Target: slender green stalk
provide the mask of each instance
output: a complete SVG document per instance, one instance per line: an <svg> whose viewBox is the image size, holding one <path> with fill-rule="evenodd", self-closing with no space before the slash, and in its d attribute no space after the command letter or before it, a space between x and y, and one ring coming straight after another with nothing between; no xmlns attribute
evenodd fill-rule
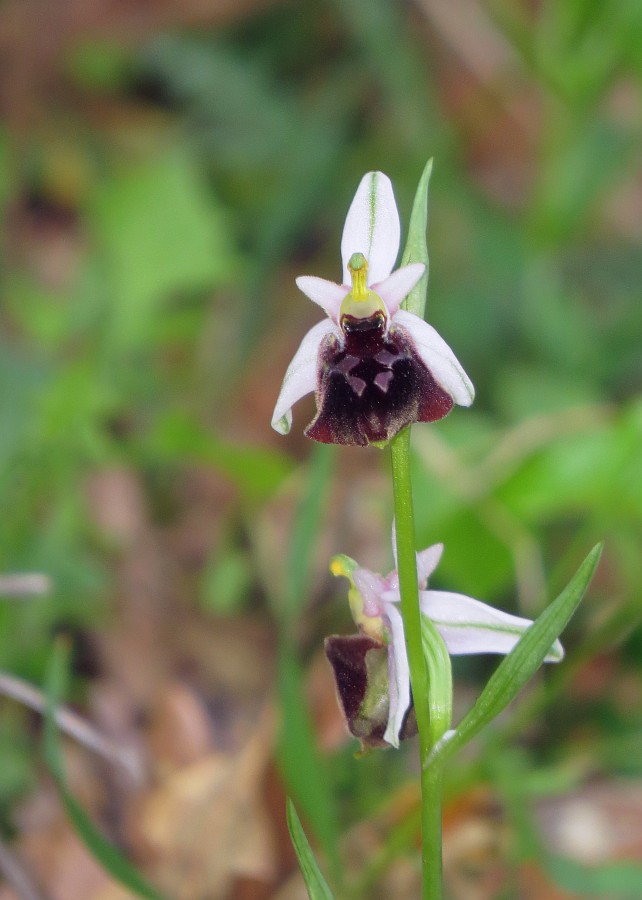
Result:
<svg viewBox="0 0 642 900"><path fill-rule="evenodd" d="M418 589L413 504L409 460L410 428L406 428L392 440L391 445L393 489L398 570L402 613L410 670L411 683L419 732L422 755L429 751L429 733L428 676L423 649Z"/></svg>
<svg viewBox="0 0 642 900"><path fill-rule="evenodd" d="M444 769L439 765L432 765L422 768L421 786L422 800L422 836L423 900L442 900L442 774Z"/></svg>
<svg viewBox="0 0 642 900"><path fill-rule="evenodd" d="M397 561L401 601L401 608L409 663L411 684L419 734L421 770L422 816L422 842L423 900L438 900L442 897L441 858L441 767L425 765L433 745L431 730L428 675L423 647L417 573L412 492L410 469L410 428L406 428L391 441L393 491L396 531Z"/></svg>

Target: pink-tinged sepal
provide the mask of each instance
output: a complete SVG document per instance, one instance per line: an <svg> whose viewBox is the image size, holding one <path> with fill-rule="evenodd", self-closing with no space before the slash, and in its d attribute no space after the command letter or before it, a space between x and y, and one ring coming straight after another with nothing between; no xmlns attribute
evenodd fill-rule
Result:
<svg viewBox="0 0 642 900"><path fill-rule="evenodd" d="M420 590L426 590L428 579L439 563L445 546L440 542L416 553L418 584ZM399 582L397 568L397 559L395 525L393 520L392 535L392 546L395 565L395 569L386 578L384 591L377 596L377 600L380 604L383 600L387 602L399 594Z"/></svg>
<svg viewBox="0 0 642 900"><path fill-rule="evenodd" d="M325 339L338 332L336 325L329 319L324 319L307 332L286 372L273 414L271 423L273 428L283 434L288 434L292 421L292 406L304 396L316 390L318 378L318 365L321 347Z"/></svg>
<svg viewBox="0 0 642 900"><path fill-rule="evenodd" d="M420 604L422 612L432 620L440 633L450 655L464 655L484 653L505 655L510 652L527 629L532 625L532 621L495 608L465 595L449 592L428 590L420 592ZM544 662L559 662L565 654L558 639L552 646Z"/></svg>
<svg viewBox="0 0 642 900"><path fill-rule="evenodd" d="M415 346L417 354L438 384L452 399L458 406L470 406L474 399L475 393L473 385L452 350L434 328L414 314L400 309L394 318L394 323L407 333Z"/></svg>
<svg viewBox="0 0 642 900"><path fill-rule="evenodd" d="M393 606L389 606L387 610L387 616L390 633L391 649L388 655L389 691L389 713L387 726L384 735L384 740L393 747L398 747L400 739L404 737L403 726L411 704L410 673L405 641L403 621L399 610Z"/></svg>
<svg viewBox="0 0 642 900"><path fill-rule="evenodd" d="M369 172L362 178L347 214L341 242L341 251L343 266L343 284L349 284L351 279L348 264L353 254L358 253L363 254L369 262L369 273L368 284L377 283L387 278L391 273L399 251L400 241L400 223L392 185L389 178L381 172Z"/></svg>

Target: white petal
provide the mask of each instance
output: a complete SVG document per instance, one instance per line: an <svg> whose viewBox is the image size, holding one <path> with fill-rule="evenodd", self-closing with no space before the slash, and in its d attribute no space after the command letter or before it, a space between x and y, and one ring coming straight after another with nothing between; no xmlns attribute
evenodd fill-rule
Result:
<svg viewBox="0 0 642 900"><path fill-rule="evenodd" d="M383 604L380 598L386 587L384 578L380 575L364 568L356 568L352 574L354 585L364 601L363 611L368 617L381 616L383 613Z"/></svg>
<svg viewBox="0 0 642 900"><path fill-rule="evenodd" d="M397 257L400 241L400 223L391 182L382 172L370 172L362 178L347 215L342 236L341 249L343 265L343 282L351 285L351 279L347 264L352 254L359 252L365 256L368 262L368 285L385 280L392 270Z"/></svg>
<svg viewBox="0 0 642 900"><path fill-rule="evenodd" d="M531 620L519 617L496 609L479 601L461 594L437 591L421 591L420 596L421 611L433 621L446 644L448 650L451 655L461 655L483 653L493 653L506 654L513 648L526 629L532 624ZM564 652L560 642L556 640L545 660L549 662L557 662L563 658Z"/></svg>
<svg viewBox="0 0 642 900"><path fill-rule="evenodd" d="M456 404L463 406L470 406L474 399L474 387L450 348L433 327L412 313L400 309L392 319L393 324L403 327L413 340L420 357L439 385L451 395Z"/></svg>
<svg viewBox="0 0 642 900"><path fill-rule="evenodd" d="M339 330L330 319L324 319L307 332L301 343L286 372L278 399L274 411L271 424L273 428L282 434L288 434L292 421L292 407L296 401L316 389L318 374L318 359L321 342L330 333L340 334Z"/></svg>
<svg viewBox="0 0 642 900"><path fill-rule="evenodd" d="M313 276L301 276L296 279L296 283L300 290L310 299L321 307L334 322L338 324L340 306L343 299L349 291L349 287L337 284L328 280Z"/></svg>
<svg viewBox="0 0 642 900"><path fill-rule="evenodd" d="M387 611L391 633L391 643L388 650L389 680L389 693L390 703L388 724L384 736L384 740L394 747L399 747L399 737L407 711L410 705L410 675L404 634L403 623L401 613L392 605Z"/></svg>
<svg viewBox="0 0 642 900"><path fill-rule="evenodd" d="M390 317L397 312L401 303L423 275L425 271L425 265L421 263L414 263L397 270L379 284L372 284L372 290L383 299Z"/></svg>

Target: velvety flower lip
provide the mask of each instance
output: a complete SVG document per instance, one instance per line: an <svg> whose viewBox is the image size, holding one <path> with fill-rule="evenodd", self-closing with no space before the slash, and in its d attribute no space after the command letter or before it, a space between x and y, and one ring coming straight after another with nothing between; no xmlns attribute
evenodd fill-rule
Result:
<svg viewBox="0 0 642 900"><path fill-rule="evenodd" d="M392 272L399 251L400 222L390 180L381 172L370 172L362 179L347 215L341 243L343 279L342 285L314 276L301 276L295 280L301 291L325 311L327 318L308 331L288 368L273 414L271 426L284 435L291 429L293 404L306 395L315 391L318 414L305 433L318 441L358 445L387 440L412 421L433 421L446 415L455 403L466 407L474 401L474 387L449 346L426 321L399 307L425 272L424 263L413 263Z"/></svg>
<svg viewBox="0 0 642 900"><path fill-rule="evenodd" d="M378 703L374 705L363 673L362 702L368 700L370 707L385 711L386 721L371 725L371 733L377 735L379 745L399 746L400 740L409 733L408 718L412 706L409 669L402 618L399 610L400 596L397 569L384 576L359 566L346 557L336 557L331 568L333 572L349 578L351 585L349 596L352 614L361 634L372 642L363 652L364 659L374 649L386 651L388 676L386 688L388 703L384 706L381 699L381 678L377 689ZM452 592L428 590L428 579L438 564L444 545L437 544L417 553L417 566L420 608L423 615L431 619L445 642L449 655L460 655L488 653L505 655L510 652L532 621L497 609L465 595ZM559 662L565 653L559 640L552 645L545 662ZM365 714L359 707L361 727L359 736L363 740ZM343 702L345 687L340 682L335 668L339 695ZM343 656L347 657L350 643L343 647ZM351 719L344 704L344 710L351 730ZM339 641L348 639L334 638L329 640Z"/></svg>

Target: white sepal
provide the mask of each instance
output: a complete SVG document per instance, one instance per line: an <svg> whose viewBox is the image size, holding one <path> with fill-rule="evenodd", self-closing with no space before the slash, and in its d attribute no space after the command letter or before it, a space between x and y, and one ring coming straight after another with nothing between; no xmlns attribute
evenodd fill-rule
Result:
<svg viewBox="0 0 642 900"><path fill-rule="evenodd" d="M334 333L340 337L340 331L331 319L324 319L307 332L287 369L275 407L271 423L273 428L282 434L288 434L292 421L292 405L307 394L315 391L317 386L319 352L322 341L327 335Z"/></svg>
<svg viewBox="0 0 642 900"><path fill-rule="evenodd" d="M432 620L442 637L451 655L461 655L485 653L507 654L511 651L524 632L533 624L531 620L519 617L497 609L467 596L455 593L438 591L421 591L420 596L421 611ZM564 652L561 643L557 640L544 660L548 662L558 662L563 658Z"/></svg>
<svg viewBox="0 0 642 900"><path fill-rule="evenodd" d="M451 349L435 329L417 316L404 310L399 310L394 317L393 324L402 327L413 341L418 354L437 382L453 399L456 404L463 406L471 406L475 395L474 387Z"/></svg>
<svg viewBox="0 0 642 900"><path fill-rule="evenodd" d="M398 254L400 242L400 223L392 186L389 178L381 172L369 172L362 178L347 215L342 236L341 249L343 268L343 284L351 284L351 278L347 263L354 253L363 253L368 263L368 284L379 283L390 275Z"/></svg>
<svg viewBox="0 0 642 900"><path fill-rule="evenodd" d="M387 727L383 739L394 747L399 748L400 734L406 714L410 705L410 675L404 633L403 621L400 612L392 605L387 612L391 635L391 645L388 655L389 683L389 715Z"/></svg>

